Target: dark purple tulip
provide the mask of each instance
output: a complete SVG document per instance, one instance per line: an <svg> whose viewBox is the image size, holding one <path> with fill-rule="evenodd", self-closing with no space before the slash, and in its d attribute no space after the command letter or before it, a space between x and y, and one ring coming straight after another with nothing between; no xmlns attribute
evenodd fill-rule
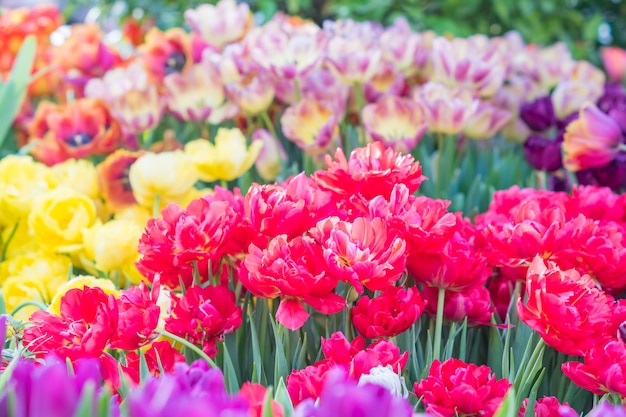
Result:
<svg viewBox="0 0 626 417"><path fill-rule="evenodd" d="M542 132L553 126L556 122L553 105L550 96L543 96L529 103L523 104L520 109L520 117L530 129L538 132Z"/></svg>
<svg viewBox="0 0 626 417"><path fill-rule="evenodd" d="M548 179L548 189L552 191L559 192L569 192L571 189L571 185L566 176L550 175Z"/></svg>
<svg viewBox="0 0 626 417"><path fill-rule="evenodd" d="M620 150L612 162L602 167L592 168L597 184L600 186L608 187L617 192L626 189L626 152Z"/></svg>
<svg viewBox="0 0 626 417"><path fill-rule="evenodd" d="M598 107L616 121L623 133L626 133L626 92L620 84L610 83L605 85L605 91L602 97L598 101Z"/></svg>
<svg viewBox="0 0 626 417"><path fill-rule="evenodd" d="M564 118L556 121L556 126L558 130L565 130L568 124L575 120L579 117L579 113L580 112L576 111L570 114Z"/></svg>
<svg viewBox="0 0 626 417"><path fill-rule="evenodd" d="M346 379L342 372L340 371L330 376L323 390L317 408L310 399L302 403L296 408L293 417L334 417L338 416L345 417L411 417L413 414L411 405L406 399L394 396L388 389L380 385L366 384L358 387L357 382Z"/></svg>
<svg viewBox="0 0 626 417"><path fill-rule="evenodd" d="M539 135L531 135L524 144L524 154L529 164L536 170L543 170L549 172L554 172L562 167L561 145L561 141L557 140L551 140Z"/></svg>

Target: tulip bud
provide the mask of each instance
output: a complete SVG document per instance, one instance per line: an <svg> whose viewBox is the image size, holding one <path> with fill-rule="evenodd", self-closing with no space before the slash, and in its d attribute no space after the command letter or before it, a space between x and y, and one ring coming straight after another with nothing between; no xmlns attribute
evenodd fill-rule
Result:
<svg viewBox="0 0 626 417"><path fill-rule="evenodd" d="M406 386L404 378L397 374L390 365L384 366L380 365L370 370L370 374L365 374L360 377L358 384L360 386L367 384L373 384L382 386L388 389L394 396L408 398L408 390Z"/></svg>

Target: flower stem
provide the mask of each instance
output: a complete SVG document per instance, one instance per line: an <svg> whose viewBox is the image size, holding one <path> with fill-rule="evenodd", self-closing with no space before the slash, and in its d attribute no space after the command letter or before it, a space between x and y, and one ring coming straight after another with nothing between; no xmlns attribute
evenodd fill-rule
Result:
<svg viewBox="0 0 626 417"><path fill-rule="evenodd" d="M25 307L32 306L36 307L40 310L44 311L47 310L48 306L40 302L38 302L33 300L29 300L21 303L16 306L10 313L11 316L15 316L15 314Z"/></svg>
<svg viewBox="0 0 626 417"><path fill-rule="evenodd" d="M175 335L163 329L158 329L158 328L154 331L165 337L169 338L179 343L188 348L194 352L208 363L212 368L217 368L216 363L205 353L199 348L185 339Z"/></svg>
<svg viewBox="0 0 626 417"><path fill-rule="evenodd" d="M301 100L302 94L300 86L297 78L294 78L293 81L293 85L296 101L297 102L299 102Z"/></svg>
<svg viewBox="0 0 626 417"><path fill-rule="evenodd" d="M271 133L274 138L278 140L277 132L273 123L271 120L267 111L260 112L260 116L262 120L267 128Z"/></svg>
<svg viewBox="0 0 626 417"><path fill-rule="evenodd" d="M155 195L153 210L153 216L154 218L158 218L159 217L160 205L160 195L158 194Z"/></svg>
<svg viewBox="0 0 626 417"><path fill-rule="evenodd" d="M357 83L353 85L354 96L355 102L357 109L358 122L359 124L357 128L359 135L359 143L364 146L366 143L365 132L361 112L366 103L362 84Z"/></svg>
<svg viewBox="0 0 626 417"><path fill-rule="evenodd" d="M435 328L435 332L433 354L433 359L437 360L440 359L440 350L442 335L443 320L443 316L445 293L446 292L445 288L438 288L438 299L436 317Z"/></svg>

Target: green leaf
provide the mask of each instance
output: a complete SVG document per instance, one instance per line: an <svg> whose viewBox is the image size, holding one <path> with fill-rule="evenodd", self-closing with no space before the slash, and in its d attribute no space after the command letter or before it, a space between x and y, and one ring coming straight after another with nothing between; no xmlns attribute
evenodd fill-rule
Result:
<svg viewBox="0 0 626 417"><path fill-rule="evenodd" d="M93 400L95 393L95 385L92 381L88 381L83 387L83 389L79 403L80 404L77 410L74 415L74 417L93 417Z"/></svg>
<svg viewBox="0 0 626 417"><path fill-rule="evenodd" d="M223 368L226 387L230 393L235 393L239 391L240 386L234 366L230 355L228 350L225 345L223 345L224 361Z"/></svg>
<svg viewBox="0 0 626 417"><path fill-rule="evenodd" d="M7 313L6 308L6 302L2 292L0 290L0 315L5 314Z"/></svg>
<svg viewBox="0 0 626 417"><path fill-rule="evenodd" d="M286 377L289 372L287 359L286 358L284 344L281 336L279 331L279 327L273 318L270 319L274 335L275 345L274 381L275 384L281 377ZM285 328L281 326L282 330Z"/></svg>
<svg viewBox="0 0 626 417"><path fill-rule="evenodd" d="M516 403L515 398L515 390L512 388L510 388L501 405L498 409L494 415L494 417L517 417L519 409L519 407Z"/></svg>
<svg viewBox="0 0 626 417"><path fill-rule="evenodd" d="M150 378L150 374L148 366L145 355L142 349L139 349L139 365L140 383L143 385Z"/></svg>
<svg viewBox="0 0 626 417"><path fill-rule="evenodd" d="M31 73L36 52L36 40L34 36L28 36L22 44L18 53L7 82L2 85L0 92L0 123L0 149L2 147L15 117L19 111L26 94L28 85L31 79Z"/></svg>
<svg viewBox="0 0 626 417"><path fill-rule="evenodd" d="M121 363L118 362L118 371L121 385L118 391L122 399L126 397L130 391L126 377L126 376L123 371Z"/></svg>
<svg viewBox="0 0 626 417"><path fill-rule="evenodd" d="M263 370L263 360L261 354L260 348L259 341L253 317L249 317L249 323L251 335L252 353L252 360L254 368L253 374L257 377L250 382L262 383L266 382L265 376Z"/></svg>
<svg viewBox="0 0 626 417"><path fill-rule="evenodd" d="M284 412L284 417L289 417L293 414L294 408L293 404L291 400L284 381L284 378L280 378L280 379L277 385L276 392L274 398L283 408Z"/></svg>
<svg viewBox="0 0 626 417"><path fill-rule="evenodd" d="M264 400L262 413L262 417L274 417L272 410L272 389L273 388L269 387L266 393L265 399Z"/></svg>
<svg viewBox="0 0 626 417"><path fill-rule="evenodd" d="M500 332L498 328L492 325L489 329L489 337L488 348L487 365L491 368L495 375L501 378L503 375L503 368L502 359L504 355L504 348L500 334Z"/></svg>

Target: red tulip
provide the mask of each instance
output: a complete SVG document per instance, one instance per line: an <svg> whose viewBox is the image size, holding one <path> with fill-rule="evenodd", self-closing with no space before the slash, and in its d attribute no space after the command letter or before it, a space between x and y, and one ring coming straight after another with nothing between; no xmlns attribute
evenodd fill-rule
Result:
<svg viewBox="0 0 626 417"><path fill-rule="evenodd" d="M412 287L405 290L401 287L389 287L379 296L371 299L366 296L361 297L357 302L355 307L351 309L352 321L358 332L369 339L375 339L383 337L392 337L400 334L407 330L415 323L422 313L425 307L425 303L421 297L417 287Z"/></svg>
<svg viewBox="0 0 626 417"><path fill-rule="evenodd" d="M426 407L426 411L436 417L453 417L461 415L467 417L491 417L499 407L512 384L506 379L497 380L490 368L484 365L467 364L460 360L452 358L442 363L438 360L433 361L428 376L420 382L415 384L415 392L417 396L422 398L422 402Z"/></svg>
<svg viewBox="0 0 626 417"><path fill-rule="evenodd" d="M269 298L282 297L276 316L277 321L291 330L300 329L309 316L302 303L308 304L324 314L332 314L341 311L345 306L345 300L333 292L339 280L327 274L324 264L324 258L322 249L310 236L299 236L291 240L285 235L278 235L270 241L268 246L265 250L254 244L250 245L249 252L239 270L239 278L246 289L258 297Z"/></svg>
<svg viewBox="0 0 626 417"><path fill-rule="evenodd" d="M193 344L201 345L204 352L212 358L218 354L217 341L222 341L225 335L234 331L242 325L242 308L235 305L235 294L222 286L209 286L203 288L199 286L193 286L187 289L183 296L172 295L172 314L166 320L165 326L166 330L180 337L187 338Z"/></svg>
<svg viewBox="0 0 626 417"><path fill-rule="evenodd" d="M562 365L562 372L577 385L597 395L602 395L608 393L616 393L620 395L622 399L626 398L626 345L621 341L614 340L604 344L599 344L585 353L583 363L577 362L567 362Z"/></svg>
<svg viewBox="0 0 626 417"><path fill-rule="evenodd" d="M575 270L563 271L550 261L547 267L543 260L537 255L529 268L526 283L527 302L523 304L521 295L517 302L517 312L521 320L541 335L546 344L563 353L571 355L580 355L598 343L609 339L613 312L613 300L601 290L597 289L592 278L587 275L582 276Z"/></svg>

